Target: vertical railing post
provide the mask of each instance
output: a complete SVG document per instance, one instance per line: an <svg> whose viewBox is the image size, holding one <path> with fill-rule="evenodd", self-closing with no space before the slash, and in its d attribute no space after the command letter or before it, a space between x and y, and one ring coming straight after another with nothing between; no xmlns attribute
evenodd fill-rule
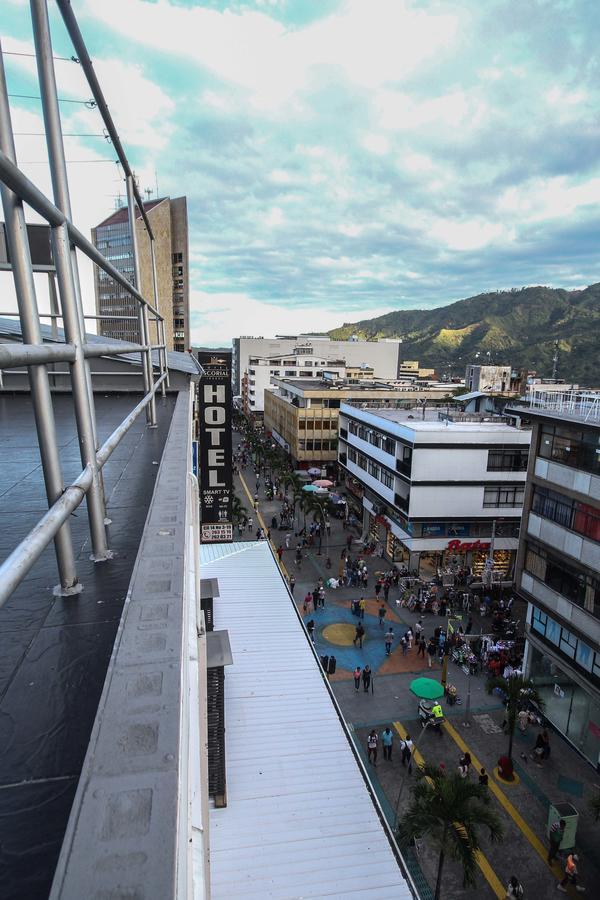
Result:
<svg viewBox="0 0 600 900"><path fill-rule="evenodd" d="M166 336L165 332L164 319L159 319L160 333L160 343L165 346L164 354L165 354L166 385L167 389L170 388L170 379L166 346Z"/></svg>
<svg viewBox="0 0 600 900"><path fill-rule="evenodd" d="M149 234L152 274L153 298L154 307L159 313L159 303L158 286L154 238ZM164 373L167 366L166 351L166 347L158 350L161 377ZM157 315L155 321L156 325L157 343L164 344L164 340L161 340L160 331L160 320ZM161 385L161 396L166 397L166 391L165 378Z"/></svg>
<svg viewBox="0 0 600 900"><path fill-rule="evenodd" d="M9 246L23 341L29 344L43 344L23 205L22 201L2 183L0 183L7 241ZM37 434L48 503L50 507L62 496L64 485L60 462L52 400L46 365L29 366L28 372ZM55 594L68 595L81 591L82 587L78 582L70 526L67 521L59 530L54 540L60 583L55 589ZM0 45L0 148L12 162L16 162L16 157L2 54Z"/></svg>
<svg viewBox="0 0 600 900"><path fill-rule="evenodd" d="M141 294L141 274L138 242L137 237L135 209L135 200L133 186L133 177L129 174L126 180L127 187L128 213L135 283L134 285ZM140 304L139 309L140 331L140 342L148 348L142 352L141 356L144 375L144 385L146 394L152 389L153 381L152 359L151 355L148 310L146 304ZM146 408L147 422L152 426L156 426L156 414L155 399L154 395Z"/></svg>
<svg viewBox="0 0 600 900"><path fill-rule="evenodd" d="M36 50L36 57L46 128L46 136L55 204L65 215L72 222L72 214L61 123L58 105L52 47L47 5L47 0L30 0L34 39ZM81 337L85 343L85 324L77 258L75 246L70 243L70 252L78 320ZM95 406L89 361L84 360L85 376L89 403L92 414L92 424L96 451L99 447L96 427ZM103 509L103 517L106 524L110 522L106 515L103 475L99 472L100 501ZM53 123L52 130L48 126L49 121Z"/></svg>
<svg viewBox="0 0 600 900"><path fill-rule="evenodd" d="M108 560L112 555L108 548L105 526L105 506L102 482L96 459L97 445L89 371L84 354L85 333L82 329L83 313L78 307L78 301L71 248L67 225L52 226L52 243L66 340L75 346L75 360L71 366L72 387L81 458L84 466L90 465L93 475L92 484L88 493L87 506L92 546L92 558L96 561ZM70 218L70 202L63 142L46 0L30 0L33 31L51 176L55 203L66 216Z"/></svg>

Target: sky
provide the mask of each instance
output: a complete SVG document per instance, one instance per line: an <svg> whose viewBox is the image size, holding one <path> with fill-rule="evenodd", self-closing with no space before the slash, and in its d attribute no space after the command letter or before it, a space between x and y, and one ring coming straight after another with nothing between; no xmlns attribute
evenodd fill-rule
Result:
<svg viewBox="0 0 600 900"><path fill-rule="evenodd" d="M599 281L600 185L600 4L593 0L125 0L71 0L140 189L188 198L192 343L207 345L229 344L232 337L324 330L398 309L435 307L488 290L543 284L571 289ZM98 112L78 102L61 102L75 222L84 233L109 214L125 188ZM32 41L29 7L25 0L2 0L1 34L10 93L36 96L39 91L33 58ZM15 97L11 98L19 164L50 197L39 101ZM58 13L50 2L54 52L60 96L66 100L86 100L90 95ZM94 312L92 270L82 261L82 280L87 311ZM3 299L11 291L3 275Z"/></svg>

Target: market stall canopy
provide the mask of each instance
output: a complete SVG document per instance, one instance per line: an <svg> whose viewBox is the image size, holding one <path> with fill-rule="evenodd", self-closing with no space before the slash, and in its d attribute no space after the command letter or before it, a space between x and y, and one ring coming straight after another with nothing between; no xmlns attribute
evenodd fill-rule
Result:
<svg viewBox="0 0 600 900"><path fill-rule="evenodd" d="M307 470L310 475L321 475L321 471L323 471L319 468L313 467Z"/></svg>
<svg viewBox="0 0 600 900"><path fill-rule="evenodd" d="M333 482L327 479L321 479L314 481L313 484L320 488L328 488L333 486Z"/></svg>
<svg viewBox="0 0 600 900"><path fill-rule="evenodd" d="M444 688L440 683L432 679L424 677L420 677L412 681L410 685L410 690L420 699L428 699L432 700L441 698L444 694Z"/></svg>

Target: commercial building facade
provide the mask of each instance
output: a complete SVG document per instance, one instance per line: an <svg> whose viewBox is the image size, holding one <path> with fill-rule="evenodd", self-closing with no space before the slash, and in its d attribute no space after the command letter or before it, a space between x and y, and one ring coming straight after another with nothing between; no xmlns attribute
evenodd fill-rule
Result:
<svg viewBox="0 0 600 900"><path fill-rule="evenodd" d="M475 575L481 575L489 555L493 554L495 576L500 579L510 579L514 570L527 464L530 433L509 424L507 420L473 422L455 421L445 411L427 410L423 419L421 410L362 409L356 404L343 402L339 414L339 461L346 473L346 483L350 492L361 499L365 535L384 543L386 555L392 561L403 562L416 574L429 575L448 566L470 567Z"/></svg>
<svg viewBox="0 0 600 900"><path fill-rule="evenodd" d="M545 714L596 767L600 764L600 393L541 391L531 390L528 405L513 406L513 411L532 421L533 431L517 571L517 588L528 604L526 635L526 671L536 683L545 703Z"/></svg>
<svg viewBox="0 0 600 900"><path fill-rule="evenodd" d="M369 366L373 368L375 376L380 379L393 379L398 377L401 343L397 340L383 339L375 341L335 341L324 335L296 335L271 338L245 336L233 339L233 387L234 395L241 395L242 375L249 368L251 358L275 358L293 354L299 348L309 351L319 358L344 360L346 366L356 367Z"/></svg>
<svg viewBox="0 0 600 900"><path fill-rule="evenodd" d="M295 348L294 353L265 358L251 356L248 369L242 375L241 391L242 409L245 415L260 415L264 413L264 392L273 389L273 378L285 377L318 378L326 371L334 374L339 377L344 377L346 370L344 361L315 356L312 347L300 347Z"/></svg>
<svg viewBox="0 0 600 900"><path fill-rule="evenodd" d="M272 379L276 390L265 392L264 427L291 456L294 464L307 467L311 463L329 467L333 475L338 458L338 419L341 403L352 400L360 404L383 408L414 403L417 398L433 401L442 401L447 394L447 387L443 386L438 389L419 389L409 384L401 387L378 381L353 383L333 377L318 379Z"/></svg>
<svg viewBox="0 0 600 900"><path fill-rule="evenodd" d="M165 321L165 336L167 349L183 352L190 346L189 303L189 267L187 201L186 197L172 198L168 197L146 202L144 208L150 222L155 239L156 272L158 297L158 309ZM125 290L103 271L96 267L95 274L96 311L98 315L132 316L131 319L105 319L99 323L99 333L109 337L136 342L140 336L135 307ZM127 209L119 209L92 230L92 242L115 267L132 282L134 278L132 248ZM151 253L144 222L139 211L136 221L141 279L141 293L147 298L153 298L153 279Z"/></svg>

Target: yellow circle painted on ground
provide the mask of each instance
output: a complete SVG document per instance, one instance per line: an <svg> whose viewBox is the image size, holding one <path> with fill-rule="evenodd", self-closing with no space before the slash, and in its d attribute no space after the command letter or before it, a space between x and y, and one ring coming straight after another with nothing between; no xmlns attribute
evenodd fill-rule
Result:
<svg viewBox="0 0 600 900"><path fill-rule="evenodd" d="M347 623L335 623L325 627L322 632L322 635L329 643L340 646L350 646L353 642L355 635L355 627Z"/></svg>
<svg viewBox="0 0 600 900"><path fill-rule="evenodd" d="M493 772L494 775L499 784L506 786L514 786L520 783L520 778L515 770L513 773L513 781L508 781L500 776L499 772L498 767L494 767Z"/></svg>

